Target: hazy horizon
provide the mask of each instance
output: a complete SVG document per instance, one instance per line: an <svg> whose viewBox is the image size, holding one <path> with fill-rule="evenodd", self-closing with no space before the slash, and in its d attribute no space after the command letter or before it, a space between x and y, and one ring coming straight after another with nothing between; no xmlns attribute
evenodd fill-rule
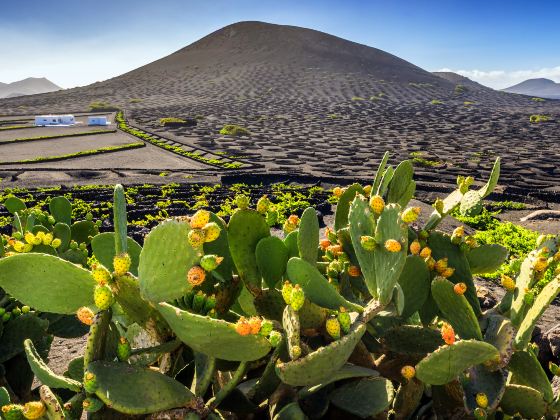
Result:
<svg viewBox="0 0 560 420"><path fill-rule="evenodd" d="M6 4L0 19L0 34L5 48L0 69L0 82L9 83L31 77L44 77L64 88L87 85L117 76L170 54L214 31L238 21L253 20L304 27L314 29L383 50L406 60L428 71L453 71L487 86L502 89L531 78L548 78L560 83L560 47L557 42L560 32L554 20L560 13L560 3L549 2L537 17L527 13L528 2L513 1L506 6L488 4L478 0L470 3L467 10L462 2L454 0L444 3L429 0L420 4L400 0L390 3L375 1L349 1L342 4L332 1L309 1L304 4L291 0L276 4L244 0L235 1L217 0L213 2L166 0L158 3L124 0L114 4L107 0L101 0L92 5L61 0L52 8L36 7L44 3L33 0L24 3Z"/></svg>

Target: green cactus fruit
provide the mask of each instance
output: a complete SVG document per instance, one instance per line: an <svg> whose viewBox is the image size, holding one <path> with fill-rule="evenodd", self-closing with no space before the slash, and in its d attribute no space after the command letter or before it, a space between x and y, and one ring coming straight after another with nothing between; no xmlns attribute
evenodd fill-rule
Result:
<svg viewBox="0 0 560 420"><path fill-rule="evenodd" d="M206 302L206 296L203 292L199 290L194 296L193 299L192 310L196 313L200 313L204 307L204 306Z"/></svg>
<svg viewBox="0 0 560 420"><path fill-rule="evenodd" d="M205 255L201 258L200 263L201 267L206 271L209 272L217 268L223 260L225 258L215 255L210 254L212 255Z"/></svg>
<svg viewBox="0 0 560 420"><path fill-rule="evenodd" d="M377 244L374 237L365 235L360 237L360 243L364 250L369 251L373 251L377 248Z"/></svg>
<svg viewBox="0 0 560 420"><path fill-rule="evenodd" d="M40 419L46 414L46 408L45 404L41 401L32 401L25 403L22 414L23 414L24 418L31 420L35 420Z"/></svg>
<svg viewBox="0 0 560 420"><path fill-rule="evenodd" d="M263 195L257 202L256 208L257 212L261 213L262 214L266 214L270 207L271 203L267 196Z"/></svg>
<svg viewBox="0 0 560 420"><path fill-rule="evenodd" d="M401 217L404 222L408 224L412 223L416 221L421 211L420 207L409 207L403 211Z"/></svg>
<svg viewBox="0 0 560 420"><path fill-rule="evenodd" d="M93 267L92 272L92 276L94 280L97 284L102 285L108 284L111 280L111 274L107 268L100 264L98 264Z"/></svg>
<svg viewBox="0 0 560 420"><path fill-rule="evenodd" d="M106 310L110 308L113 304L115 300L114 295L111 289L108 285L96 285L94 292L94 302L97 307L101 310Z"/></svg>
<svg viewBox="0 0 560 420"><path fill-rule="evenodd" d="M23 406L18 404L7 404L9 405L4 405L2 408L2 415L5 420L22 420L24 419L23 414Z"/></svg>
<svg viewBox="0 0 560 420"><path fill-rule="evenodd" d="M204 226L202 230L204 234L204 241L208 243L208 242L212 242L219 238L221 231L221 229L217 222L210 222L205 225Z"/></svg>
<svg viewBox="0 0 560 420"><path fill-rule="evenodd" d="M122 253L115 256L113 260L113 265L116 276L123 276L130 270L131 264L131 260L130 256L126 253Z"/></svg>
<svg viewBox="0 0 560 420"><path fill-rule="evenodd" d="M250 203L250 200L248 196L244 194L238 194L237 196L236 194L234 201L238 208L242 210L244 210L248 208Z"/></svg>
<svg viewBox="0 0 560 420"><path fill-rule="evenodd" d="M268 340L271 346L274 347L274 348L279 346L282 341L282 335L280 332L276 331L271 331L271 332L268 337Z"/></svg>
<svg viewBox="0 0 560 420"><path fill-rule="evenodd" d="M336 317L331 317L326 320L325 324L325 328L328 334L335 340L336 340L340 339L341 335L341 325L339 321Z"/></svg>
<svg viewBox="0 0 560 420"><path fill-rule="evenodd" d="M104 405L102 401L97 398L93 397L88 397L83 401L82 406L85 411L89 413L94 413L100 410Z"/></svg>
<svg viewBox="0 0 560 420"><path fill-rule="evenodd" d="M341 307L338 313L337 318L341 329L344 334L348 334L350 330L351 324L351 320L350 315L346 310L344 307Z"/></svg>
<svg viewBox="0 0 560 420"><path fill-rule="evenodd" d="M262 321L261 326L259 332L259 334L266 337L270 335L273 329L273 324L270 320L266 320L266 319Z"/></svg>
<svg viewBox="0 0 560 420"><path fill-rule="evenodd" d="M204 314L207 314L216 307L216 298L214 294L210 296L207 296L206 301L202 310L203 315Z"/></svg>
<svg viewBox="0 0 560 420"><path fill-rule="evenodd" d="M304 292L300 286L296 284L292 289L290 299L290 305L294 311L299 311L303 305L305 301L305 296Z"/></svg>
<svg viewBox="0 0 560 420"><path fill-rule="evenodd" d="M189 231L188 236L188 242L194 249L199 248L204 244L205 240L205 234L203 230L201 229L193 229Z"/></svg>
<svg viewBox="0 0 560 420"><path fill-rule="evenodd" d="M120 336L117 346L117 356L119 360L123 362L128 360L131 354L131 346L129 342L126 337L124 337Z"/></svg>
<svg viewBox="0 0 560 420"><path fill-rule="evenodd" d="M210 212L206 210L199 210L190 218L189 222L192 229L202 229L210 220Z"/></svg>
<svg viewBox="0 0 560 420"><path fill-rule="evenodd" d="M291 304L291 300L292 296L293 286L289 281L285 281L282 287L282 296L286 304L289 305Z"/></svg>
<svg viewBox="0 0 560 420"><path fill-rule="evenodd" d="M83 381L83 385L86 392L91 394L95 393L96 390L98 386L96 377L93 373L86 371L84 374Z"/></svg>

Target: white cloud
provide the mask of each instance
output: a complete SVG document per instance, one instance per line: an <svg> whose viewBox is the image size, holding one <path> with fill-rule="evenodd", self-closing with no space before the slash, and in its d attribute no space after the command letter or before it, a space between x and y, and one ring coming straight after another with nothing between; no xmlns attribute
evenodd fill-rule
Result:
<svg viewBox="0 0 560 420"><path fill-rule="evenodd" d="M474 69L475 70L453 70L446 68L437 71L449 71L454 72L487 86L497 89L501 89L509 87L528 79L541 78L545 78L560 82L560 66L555 67L527 70L520 70L512 71L496 70L486 71Z"/></svg>

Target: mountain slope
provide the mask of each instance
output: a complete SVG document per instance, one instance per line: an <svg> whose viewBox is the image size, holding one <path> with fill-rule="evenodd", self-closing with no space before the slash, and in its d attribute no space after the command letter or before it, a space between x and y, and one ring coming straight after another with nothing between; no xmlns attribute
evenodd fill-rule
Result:
<svg viewBox="0 0 560 420"><path fill-rule="evenodd" d="M62 88L45 78L27 78L23 80L10 83L0 83L0 98L7 97L11 97L44 93L46 93L60 90Z"/></svg>
<svg viewBox="0 0 560 420"><path fill-rule="evenodd" d="M392 101L396 103L428 103L435 99L443 101L483 101L487 104L521 100L513 95L500 94L490 89L472 89L459 95L455 91L456 83L426 71L415 65L384 51L311 29L258 22L239 22L220 29L174 53L120 76L91 85L33 97L11 98L0 101L0 114L23 105L34 112L86 109L92 101L103 101L125 108L154 108L172 105L179 106L198 104L214 105L222 108L234 102L250 100L275 107L282 103L289 108L294 104L314 103L326 106L354 99ZM132 98L142 100L135 105L129 103Z"/></svg>
<svg viewBox="0 0 560 420"><path fill-rule="evenodd" d="M539 78L535 79L529 79L510 87L502 90L506 92L521 94L547 98L560 99L560 83L557 83L552 80L544 78Z"/></svg>

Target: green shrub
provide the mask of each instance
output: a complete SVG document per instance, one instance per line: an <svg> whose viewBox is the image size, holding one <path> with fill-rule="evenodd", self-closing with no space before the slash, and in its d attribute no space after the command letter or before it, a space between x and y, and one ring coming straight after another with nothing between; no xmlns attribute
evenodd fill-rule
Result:
<svg viewBox="0 0 560 420"><path fill-rule="evenodd" d="M455 94L459 94L464 93L467 89L464 85L458 84L460 85L456 85L455 90Z"/></svg>
<svg viewBox="0 0 560 420"><path fill-rule="evenodd" d="M120 107L119 106L104 102L100 101L96 101L89 104L89 110L92 112L112 112L119 111Z"/></svg>
<svg viewBox="0 0 560 420"><path fill-rule="evenodd" d="M222 135L239 136L250 136L251 134L246 128L236 125L228 124L230 125L226 125L218 132Z"/></svg>
<svg viewBox="0 0 560 420"><path fill-rule="evenodd" d="M530 116L530 122L532 123L536 123L545 122L550 120L550 117L546 115L545 115L534 114Z"/></svg>
<svg viewBox="0 0 560 420"><path fill-rule="evenodd" d="M444 103L440 100L434 99L429 102L433 105L439 105Z"/></svg>
<svg viewBox="0 0 560 420"><path fill-rule="evenodd" d="M186 123L186 120L180 118L168 117L164 117L166 118L161 118L158 123L162 126L168 126L181 125Z"/></svg>
<svg viewBox="0 0 560 420"><path fill-rule="evenodd" d="M533 101L536 102L545 102L545 99L538 97L534 97L530 99Z"/></svg>

